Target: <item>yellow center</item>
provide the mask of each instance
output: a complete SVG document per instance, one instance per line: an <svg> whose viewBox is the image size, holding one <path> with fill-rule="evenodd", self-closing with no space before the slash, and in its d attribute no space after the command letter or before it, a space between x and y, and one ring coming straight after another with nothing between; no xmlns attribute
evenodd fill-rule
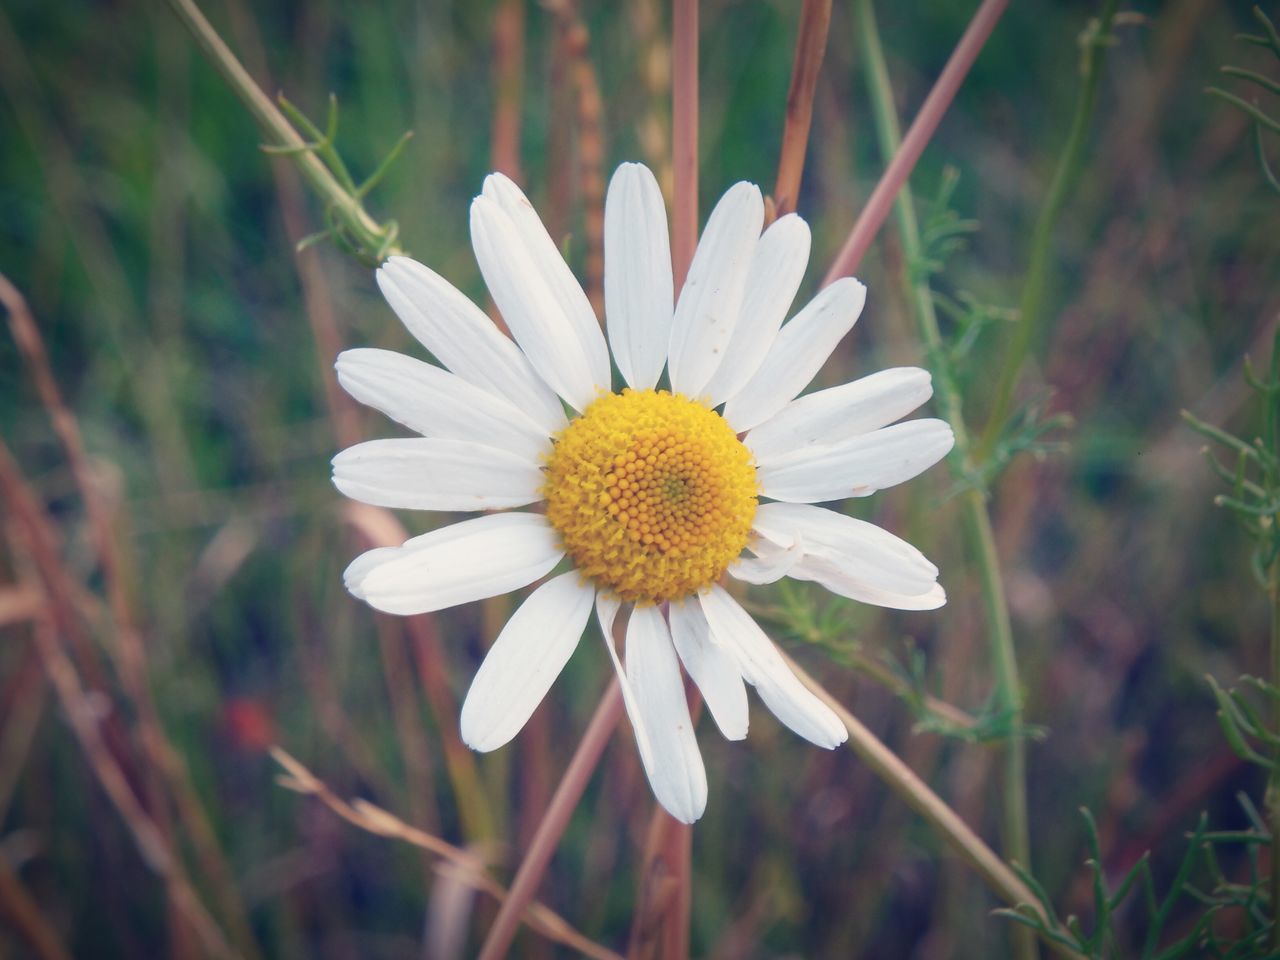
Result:
<svg viewBox="0 0 1280 960"><path fill-rule="evenodd" d="M629 391L601 396L557 435L547 467L547 518L563 538L565 549L581 573L628 601L656 603L686 596L716 580L745 547L757 505L755 471L750 454L724 419L711 409L680 394L651 390Z"/></svg>

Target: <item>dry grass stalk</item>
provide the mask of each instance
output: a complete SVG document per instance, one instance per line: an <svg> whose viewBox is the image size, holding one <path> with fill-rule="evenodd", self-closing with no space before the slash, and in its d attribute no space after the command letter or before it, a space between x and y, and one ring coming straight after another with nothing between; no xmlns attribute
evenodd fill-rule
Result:
<svg viewBox="0 0 1280 960"><path fill-rule="evenodd" d="M49 599L50 622L37 621L33 633L37 650L70 725L98 781L125 822L145 863L167 884L171 902L199 938L207 953L216 957L238 957L194 891L181 860L162 831L137 798L118 762L103 740L96 709L90 705L76 668L63 646L60 634L82 634L75 610L74 596L65 588L70 578L56 554L51 522L35 499L5 443L0 439L0 492L15 518L17 531L32 559ZM163 754L156 761L164 764Z"/></svg>
<svg viewBox="0 0 1280 960"><path fill-rule="evenodd" d="M623 708L620 684L615 676L604 694L562 778L517 872L510 891L489 931L479 955L480 960L499 960L507 954L527 905L532 902L554 852L609 739L622 716Z"/></svg>
<svg viewBox="0 0 1280 960"><path fill-rule="evenodd" d="M316 798L337 815L358 828L378 836L402 841L448 861L452 877L489 895L505 907L513 895L488 875L486 864L481 857L406 823L385 809L360 799L347 802L335 794L328 786L282 748L271 747L271 756L287 772L278 778L279 784L289 790ZM622 960L617 954L582 935L557 914L539 902L525 902L520 917L534 930L546 937L597 960Z"/></svg>
<svg viewBox="0 0 1280 960"><path fill-rule="evenodd" d="M525 0L502 0L494 13L492 27L493 70L495 99L491 128L491 167L518 182L522 180L520 161L521 149L521 115L525 50Z"/></svg>
<svg viewBox="0 0 1280 960"><path fill-rule="evenodd" d="M30 950L32 956L44 960L70 960L71 955L63 944L55 928L40 910L38 905L24 887L4 858L0 855L0 917L5 920L7 925Z"/></svg>
<svg viewBox="0 0 1280 960"><path fill-rule="evenodd" d="M768 221L795 210L799 193L812 118L814 97L825 50L832 8L831 0L805 0L800 18L791 78L787 97L783 135L776 181Z"/></svg>
<svg viewBox="0 0 1280 960"><path fill-rule="evenodd" d="M603 247L605 180L604 170L603 105L595 69L589 57L589 32L579 16L573 0L549 0L545 5L555 19L561 39L561 48L566 58L575 98L577 131L578 183L583 206L583 227L586 250L584 269L584 288L598 318L603 316L603 292L604 258Z"/></svg>
<svg viewBox="0 0 1280 960"><path fill-rule="evenodd" d="M241 951L253 957L257 953L244 909L235 890L234 879L180 753L174 749L162 727L150 687L145 646L134 618L123 571L125 565L109 508L91 466L76 417L65 402L54 377L45 344L24 297L4 275L0 273L0 302L8 313L9 327L61 444L84 505L90 536L104 578L114 646L110 646L124 691L138 717L138 735L147 759L144 771L147 809L168 846L173 848L169 806L171 798L195 830L191 837L208 877L217 882L219 898L228 919L236 931ZM53 600L51 614L63 612L74 623L79 594L70 575L53 576L58 563L52 535L52 522L36 507L33 522L45 521L48 554L45 571L51 578L44 586ZM169 894L181 914L190 910L177 902L194 896L188 883L184 891L181 864L162 875L173 886ZM105 679L95 673L91 677L97 686L105 687ZM87 650L91 644L82 640L77 649ZM58 597L53 583L66 593Z"/></svg>
<svg viewBox="0 0 1280 960"><path fill-rule="evenodd" d="M823 280L823 287L837 279L854 274L889 213L894 201L945 114L962 82L1008 4L1008 0L983 0L902 141L900 148L884 172Z"/></svg>

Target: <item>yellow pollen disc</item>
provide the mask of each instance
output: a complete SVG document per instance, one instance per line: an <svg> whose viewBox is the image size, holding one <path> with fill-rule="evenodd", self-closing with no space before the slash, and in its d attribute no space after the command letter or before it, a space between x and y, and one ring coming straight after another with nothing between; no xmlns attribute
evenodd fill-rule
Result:
<svg viewBox="0 0 1280 960"><path fill-rule="evenodd" d="M547 467L547 518L561 536L566 550L581 573L627 601L656 603L686 596L714 582L745 548L757 505L757 484L750 453L720 414L682 395L653 390L629 391L601 396L556 436Z"/></svg>

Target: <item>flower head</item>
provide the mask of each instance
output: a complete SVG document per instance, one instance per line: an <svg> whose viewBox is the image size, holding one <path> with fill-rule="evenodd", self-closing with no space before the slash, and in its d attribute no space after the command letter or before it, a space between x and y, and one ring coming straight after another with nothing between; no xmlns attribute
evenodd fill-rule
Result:
<svg viewBox="0 0 1280 960"><path fill-rule="evenodd" d="M698 686L717 726L730 740L746 737L748 714L745 684L751 684L778 719L804 738L829 749L848 738L840 719L794 677L770 639L719 582L725 574L753 584L791 576L863 602L902 609L931 609L946 602L934 566L910 545L880 528L813 504L872 493L915 476L947 454L954 439L945 422L927 419L896 423L931 396L930 375L914 367L888 370L841 386L798 396L863 310L866 289L853 278L834 282L783 325L808 261L809 227L793 214L764 229L762 194L753 184L737 183L710 215L678 301L674 296L665 206L654 176L640 164L623 164L611 180L605 209L605 303L608 346L588 300L527 199L507 177L491 174L471 209L471 234L481 273L514 338L506 338L475 305L432 270L408 258L392 258L377 271L378 285L401 320L444 367L381 350L353 349L338 357L338 379L350 394L422 435L360 443L334 458L334 483L348 497L381 506L441 511L493 511L357 557L344 574L347 589L379 610L403 614L428 612L518 589L549 575L566 559L570 568L538 585L504 626L473 680L462 710L461 736L475 750L494 750L516 736L572 653L595 609L621 688L646 773L659 801L677 818L692 823L706 807L706 778L688 711L680 664ZM614 622L628 608L624 665L614 645ZM626 386L614 392L609 349ZM542 512L511 510L541 502Z"/></svg>

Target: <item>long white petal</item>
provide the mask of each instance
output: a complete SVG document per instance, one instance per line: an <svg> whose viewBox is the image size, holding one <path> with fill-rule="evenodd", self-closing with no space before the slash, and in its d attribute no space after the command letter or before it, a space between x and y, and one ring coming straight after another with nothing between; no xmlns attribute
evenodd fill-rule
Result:
<svg viewBox="0 0 1280 960"><path fill-rule="evenodd" d="M715 640L733 651L745 680L755 686L765 704L782 723L807 740L825 748L833 748L847 740L847 730L834 712L796 678L769 639L745 610L722 587L715 586L698 597Z"/></svg>
<svg viewBox="0 0 1280 960"><path fill-rule="evenodd" d="M562 405L553 391L537 374L518 346L501 333L485 313L452 285L422 264L407 257L391 257L375 274L382 293L407 329L447 368L469 382L508 399L549 433L555 433L567 423Z"/></svg>
<svg viewBox="0 0 1280 960"><path fill-rule="evenodd" d="M675 310L669 353L669 372L673 390L695 398L701 396L724 356L738 320L748 273L763 221L763 201L758 186L741 181L731 187L713 209L697 248Z"/></svg>
<svg viewBox="0 0 1280 960"><path fill-rule="evenodd" d="M466 520L416 538L392 553L380 553L367 562L362 555L349 568L345 578L352 593L377 609L393 614L413 614L430 612L520 589L549 572L564 555L558 536L543 516L523 513L499 513Z"/></svg>
<svg viewBox="0 0 1280 960"><path fill-rule="evenodd" d="M788 323L782 327L768 354L754 375L726 404L724 416L738 432L749 430L773 416L804 389L859 317L865 304L866 288L853 278L841 278L825 288Z"/></svg>
<svg viewBox="0 0 1280 960"><path fill-rule="evenodd" d="M427 510L470 511L509 508L542 500L541 487L545 478L539 465L529 457L466 440L414 438L394 438L369 441L347 448L333 458L333 483L346 497L378 506Z"/></svg>
<svg viewBox="0 0 1280 960"><path fill-rule="evenodd" d="M603 337L597 326L594 338L582 335L581 325L571 317L553 291L550 280L526 244L526 237L494 198L482 195L474 199L471 209L471 237L476 258L490 292L516 340L534 368L570 405L581 412L601 392L611 389L606 349L602 367L595 340L603 350Z"/></svg>
<svg viewBox="0 0 1280 960"><path fill-rule="evenodd" d="M820 559L829 563L846 578L858 581L868 587L900 595L917 596L929 593L935 588L938 570L920 551L906 541L873 524L823 508L806 504L770 503L759 507L753 523L754 532L781 547L802 547L805 562Z"/></svg>
<svg viewBox="0 0 1280 960"><path fill-rule="evenodd" d="M633 691L640 721L646 729L652 750L653 766L647 772L656 797L665 809L680 822L693 823L704 813L707 796L706 774L690 717L679 665L666 622L659 607L637 607L633 609L628 627L626 645L626 672Z"/></svg>
<svg viewBox="0 0 1280 960"><path fill-rule="evenodd" d="M868 495L916 476L946 456L955 442L949 424L937 419L918 419L886 427L828 446L809 446L758 467L757 476L763 495L775 500L814 503Z"/></svg>
<svg viewBox="0 0 1280 960"><path fill-rule="evenodd" d="M504 626L473 679L461 711L460 731L463 741L473 749L486 753L508 743L522 728L541 701L575 649L590 616L595 595L594 587L582 584L577 571L569 571L539 586L521 605Z"/></svg>
<svg viewBox="0 0 1280 960"><path fill-rule="evenodd" d="M602 591L596 594L596 612L603 639L616 673L625 708L632 725L634 738L647 776L652 784L653 752L645 726L640 719L641 715L631 684L621 660L618 655L614 634L614 624L621 605L617 598Z"/></svg>
<svg viewBox="0 0 1280 960"><path fill-rule="evenodd" d="M643 164L624 163L615 171L606 196L604 250L605 263L604 286L606 318L610 344L623 379L636 390L654 388L665 364L673 313L673 283L668 224L663 196L654 175Z"/></svg>
<svg viewBox="0 0 1280 960"><path fill-rule="evenodd" d="M775 415L749 432L744 441L755 455L758 465L805 447L827 445L886 426L904 417L929 399L932 393L930 373L920 368L903 367L884 370L855 381L800 397L790 402Z"/></svg>
<svg viewBox="0 0 1280 960"><path fill-rule="evenodd" d="M520 188L504 174L494 173L485 178L482 193L496 201L515 226L523 245L572 328L585 353L596 387L606 390L610 389L610 370L608 349L599 321L581 285L566 262L555 240L551 237L532 204Z"/></svg>
<svg viewBox="0 0 1280 960"><path fill-rule="evenodd" d="M722 362L706 388L714 406L738 393L759 368L774 342L803 278L811 247L811 235L807 223L796 214L789 214L778 219L764 231L753 254L739 318Z"/></svg>
<svg viewBox="0 0 1280 960"><path fill-rule="evenodd" d="M882 607L910 611L920 611L936 609L946 604L947 597L944 588L935 582L926 592L916 594L901 593L878 588L852 575L833 561L812 557L805 557L793 567L789 575L794 579L816 582L828 591L860 602Z"/></svg>
<svg viewBox="0 0 1280 960"><path fill-rule="evenodd" d="M473 384L444 369L392 351L362 348L341 352L335 364L339 383L356 400L372 407L423 436L472 441L509 451L535 462L551 449L547 432L505 398Z"/></svg>
<svg viewBox="0 0 1280 960"><path fill-rule="evenodd" d="M735 659L726 648L713 642L699 602L694 598L670 603L669 616L672 642L686 670L700 690L709 711L724 736L730 740L740 740L747 737L749 714L745 685Z"/></svg>

